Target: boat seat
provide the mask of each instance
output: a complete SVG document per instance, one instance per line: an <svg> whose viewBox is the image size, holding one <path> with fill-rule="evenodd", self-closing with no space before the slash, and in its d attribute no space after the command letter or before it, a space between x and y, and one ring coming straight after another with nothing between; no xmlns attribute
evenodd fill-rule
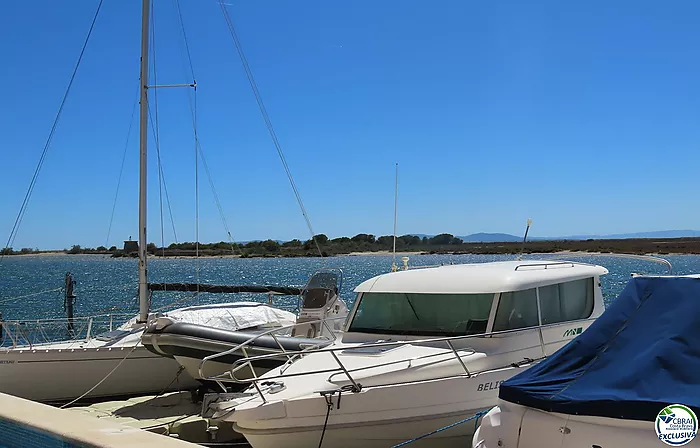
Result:
<svg viewBox="0 0 700 448"><path fill-rule="evenodd" d="M335 293L329 289L323 288L315 288L306 290L303 296L303 309L319 309L324 307L329 300Z"/></svg>
<svg viewBox="0 0 700 448"><path fill-rule="evenodd" d="M218 341L229 344L233 346L241 344L256 336L259 333L248 331L234 331L181 322L176 322L172 324L160 329L149 328L146 332L148 334L171 334ZM280 345L287 351L298 351L315 345L321 347L329 345L331 340L299 337L279 336L273 337L269 335L264 335L249 344L250 346L264 348L275 349L279 349L278 340Z"/></svg>

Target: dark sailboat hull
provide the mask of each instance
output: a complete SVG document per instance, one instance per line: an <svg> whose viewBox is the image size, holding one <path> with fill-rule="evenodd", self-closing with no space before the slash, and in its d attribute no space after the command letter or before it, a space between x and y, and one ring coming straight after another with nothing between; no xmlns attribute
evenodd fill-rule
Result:
<svg viewBox="0 0 700 448"><path fill-rule="evenodd" d="M189 375L196 379L201 380L220 375L230 370L233 363L243 358L266 354L279 353L281 356L257 361L252 366L257 377L289 360L282 351L298 351L311 346L323 346L329 344L329 340L297 337L260 335L261 332L249 331L232 331L186 323L176 322L159 329L153 325L144 332L142 343L148 350L162 356L174 358L183 366ZM247 342L244 348L206 362L200 371L201 362L205 357L218 354L232 349ZM249 365L235 372L236 379L242 380L251 378L252 374Z"/></svg>

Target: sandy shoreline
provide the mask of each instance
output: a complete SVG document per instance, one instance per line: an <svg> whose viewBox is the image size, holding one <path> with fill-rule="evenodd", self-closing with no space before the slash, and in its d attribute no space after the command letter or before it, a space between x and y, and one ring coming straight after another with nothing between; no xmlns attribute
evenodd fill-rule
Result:
<svg viewBox="0 0 700 448"><path fill-rule="evenodd" d="M393 255L392 251L385 250L381 251L353 252L345 254L337 254L337 256L360 256L373 255L380 256ZM418 251L412 252L408 251L404 252L397 251L396 254L397 257L404 256L419 255L423 255L428 252L422 251Z"/></svg>
<svg viewBox="0 0 700 448"><path fill-rule="evenodd" d="M578 256L611 256L618 255L622 256L626 255L639 256L653 256L657 257L687 255L700 255L691 253L663 253L630 254L619 252L595 252L562 250L564 251L537 253L524 253L523 256L533 255L558 257L563 255ZM243 257L239 254L233 254L207 255L203 254L198 257L189 255L176 255L163 257L159 255L148 254L148 259L159 259L163 258L172 259L219 258L320 258L318 257L293 257L252 255L254 256ZM50 252L45 252L25 254L19 254L7 255L11 257L17 256L26 257L46 257L66 255L73 255L111 258L111 254L70 254L65 252L55 251ZM490 254L468 253L441 253L431 254L426 251L397 251L396 255L398 259L405 256L411 257L417 255L440 255L444 256L448 255L452 256L457 255L492 255ZM331 255L328 257L376 256L392 256L394 252L387 250L380 251L362 251ZM517 251L512 253L504 253L496 255L509 255L514 256L519 254ZM134 257L117 257L120 258L136 258Z"/></svg>
<svg viewBox="0 0 700 448"><path fill-rule="evenodd" d="M10 257L19 256L23 257L40 256L47 256L70 255L95 255L108 256L111 254L69 254L65 252L61 251L52 251L48 252L28 253L24 254L20 253L16 253L11 255L6 255Z"/></svg>

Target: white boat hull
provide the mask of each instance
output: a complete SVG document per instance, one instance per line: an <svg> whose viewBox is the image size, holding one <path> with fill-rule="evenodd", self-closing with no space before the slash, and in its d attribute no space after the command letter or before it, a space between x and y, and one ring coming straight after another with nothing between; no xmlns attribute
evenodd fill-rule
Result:
<svg viewBox="0 0 700 448"><path fill-rule="evenodd" d="M84 397L88 399L134 395L155 394L162 392L195 388L201 385L171 357L149 351L141 340L145 326L134 317L115 330L84 339L76 339L0 348L0 392L42 402L67 402L82 396L100 382L96 388ZM240 323L251 325L292 317L292 313L261 306L257 303L237 302L196 306L174 310L162 317L181 322L211 322L217 325L225 326ZM10 340L23 340L17 326L5 329ZM42 327L38 326L35 330L41 335ZM151 322L159 317L151 316ZM55 327L56 322L47 322Z"/></svg>
<svg viewBox="0 0 700 448"><path fill-rule="evenodd" d="M454 423L474 414L478 410L470 410L465 412L443 416L429 416L412 419L400 419L381 422L364 423L350 426L330 425L323 435L323 446L337 448L387 448L416 437L421 434L426 434L440 428ZM263 448L282 447L289 448L318 447L323 430L321 426L316 428L301 428L297 431L292 430L287 432L273 433L262 431L245 430L245 437L253 448ZM475 423L471 421L411 443L411 447L463 448L475 431ZM243 432L240 427L234 423L234 431Z"/></svg>
<svg viewBox="0 0 700 448"><path fill-rule="evenodd" d="M510 368L469 377L464 376L366 389L356 394L349 392L343 393L340 403L340 409L337 408L337 393L333 398L334 407L330 412L323 440L323 446L356 448L389 447L423 435L473 416L478 412L489 409L497 400L498 384L522 370L518 368ZM234 429L242 433L254 448L269 448L276 447L297 448L318 446L321 436L327 408L325 398L316 393L316 397L306 397L302 399L279 402L280 418L257 419L255 409L236 410L227 419L234 421ZM411 446L450 447L463 447L469 444L478 422L474 419L412 443Z"/></svg>
<svg viewBox="0 0 700 448"><path fill-rule="evenodd" d="M19 349L0 351L0 392L36 401L47 402L59 402L72 400L82 395L104 378L129 354L127 358L108 378L85 398L90 398L157 393L163 390L175 390L195 387L199 384L185 372L181 372L174 382L180 368L176 360L158 356L139 346L132 351L132 346L107 348Z"/></svg>
<svg viewBox="0 0 700 448"><path fill-rule="evenodd" d="M472 448L498 448L502 447L523 448L557 447L566 448L617 447L658 448L669 447L657 438L653 422L596 417L568 415L546 412L502 401L499 405L490 411L483 419L472 441ZM700 448L700 438L696 438L683 447Z"/></svg>

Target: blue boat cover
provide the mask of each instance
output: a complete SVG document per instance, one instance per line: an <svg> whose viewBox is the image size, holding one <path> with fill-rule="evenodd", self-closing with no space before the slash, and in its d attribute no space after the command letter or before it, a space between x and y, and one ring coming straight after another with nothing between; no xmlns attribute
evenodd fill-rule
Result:
<svg viewBox="0 0 700 448"><path fill-rule="evenodd" d="M700 415L700 279L685 277L636 277L631 280L619 296L589 328L553 355L501 384L499 397L506 401L546 411L575 415L583 415L647 421L654 421L658 413L669 404L684 404Z"/></svg>

